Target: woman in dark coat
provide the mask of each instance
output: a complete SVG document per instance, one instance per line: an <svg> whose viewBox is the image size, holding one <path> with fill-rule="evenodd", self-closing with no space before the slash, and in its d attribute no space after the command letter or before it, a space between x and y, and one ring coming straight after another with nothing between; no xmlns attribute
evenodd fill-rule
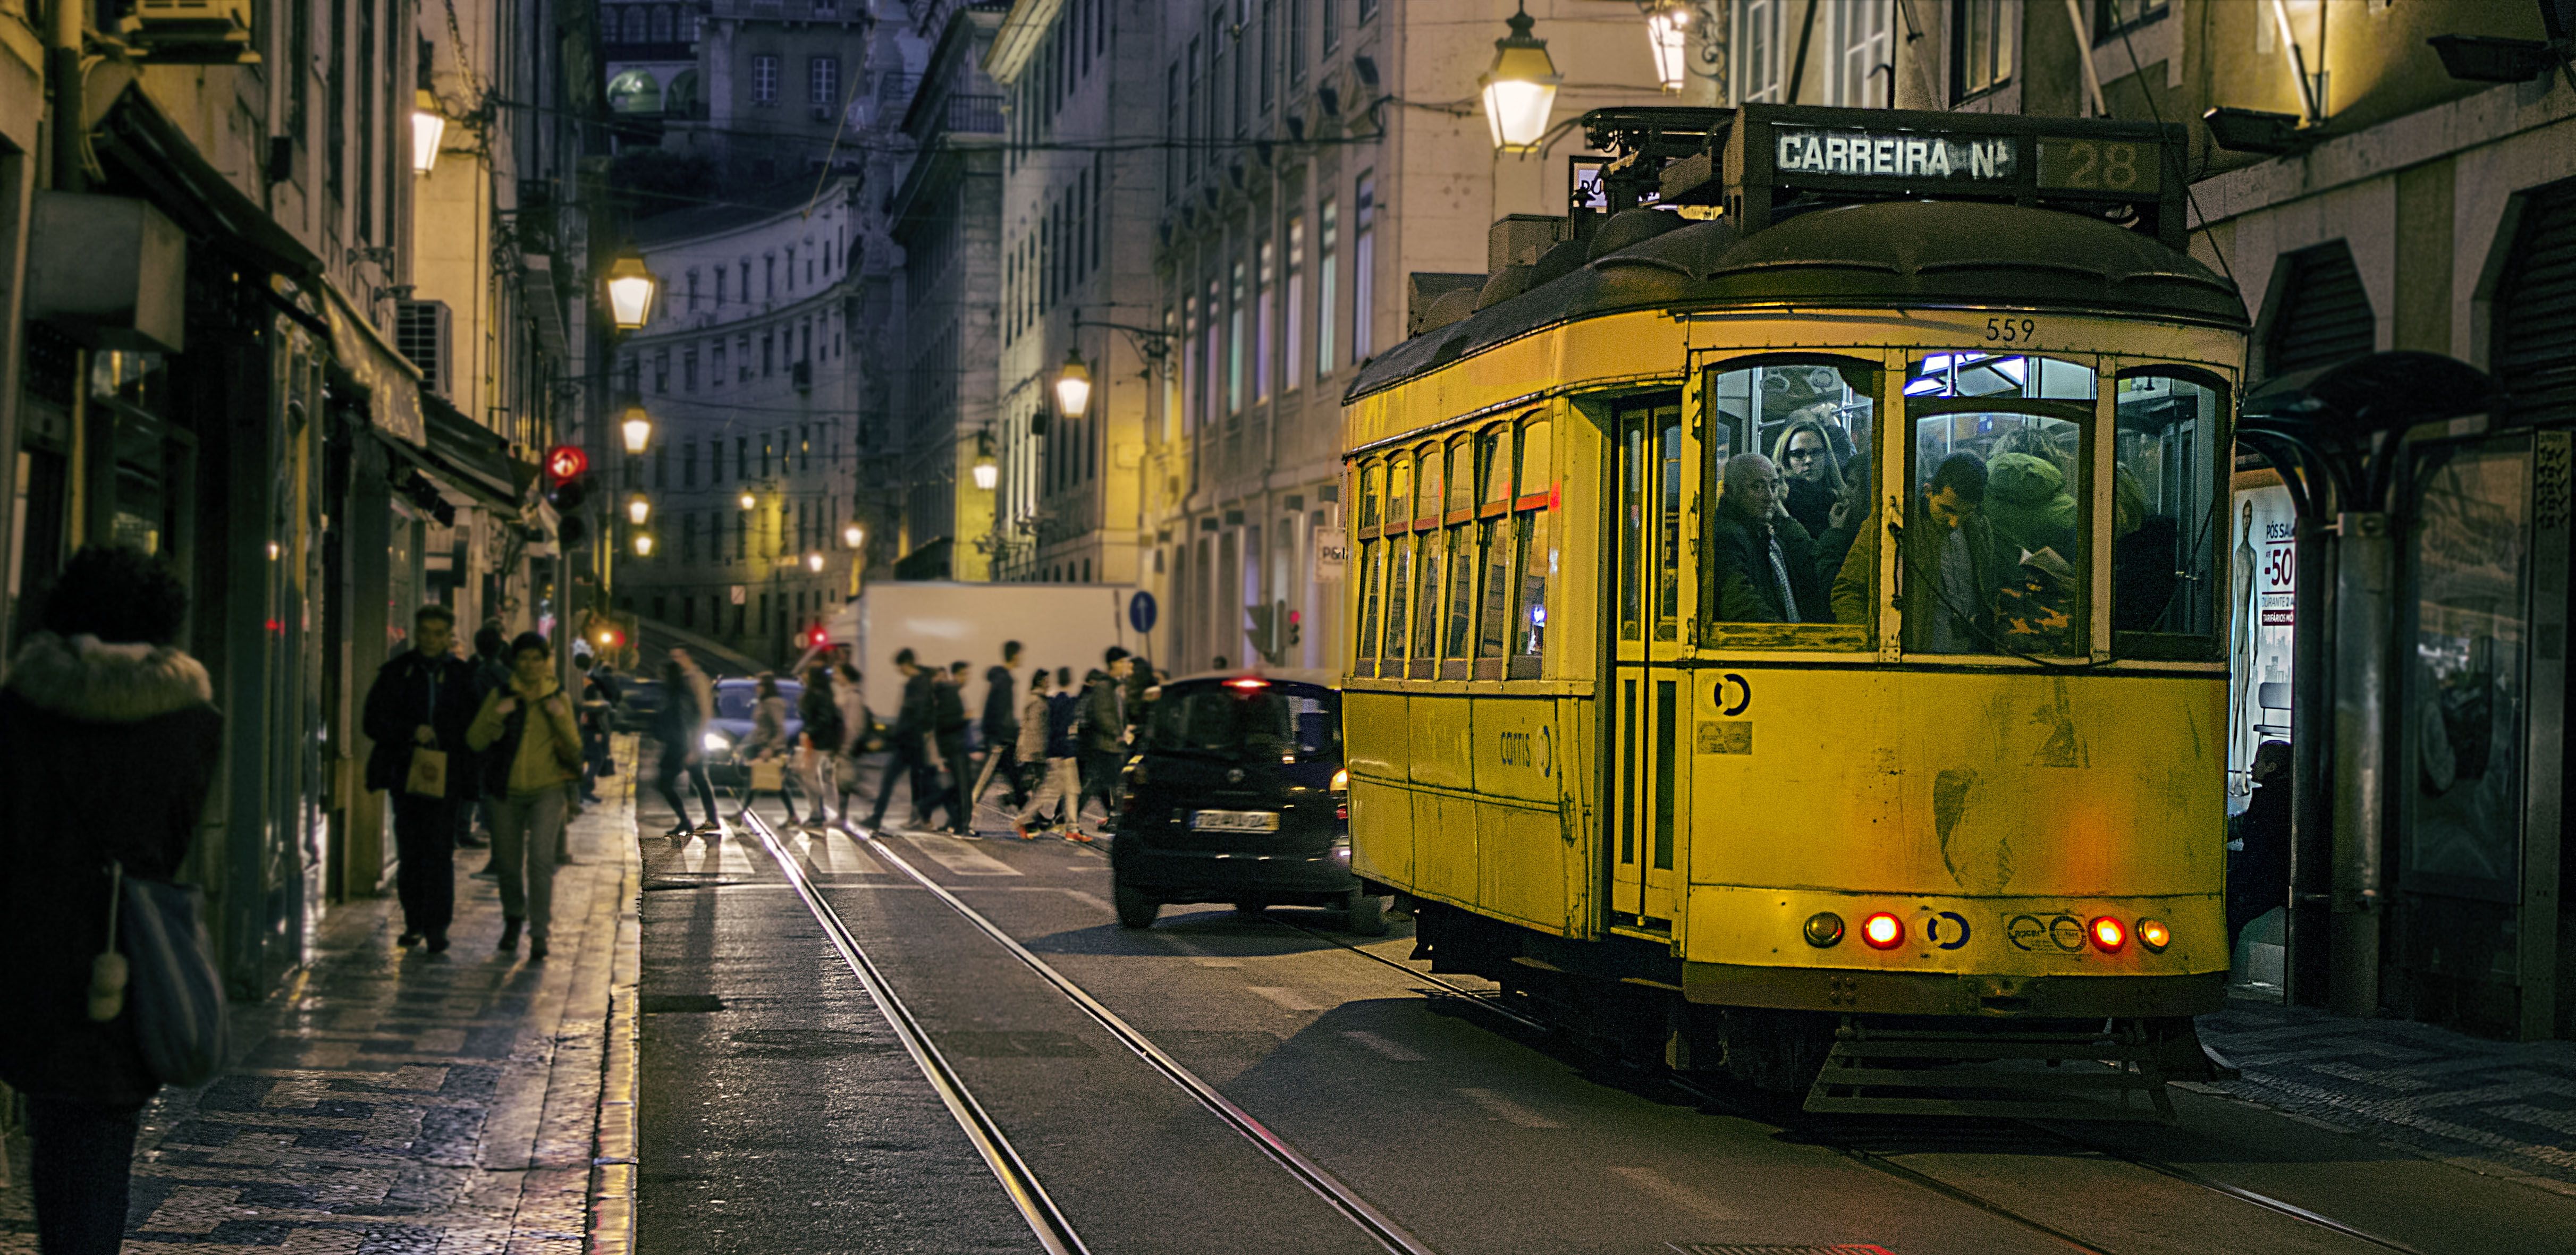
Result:
<svg viewBox="0 0 2576 1255"><path fill-rule="evenodd" d="M0 973L0 1079L27 1096L32 1144L32 1180L40 1248L48 1255L111 1255L121 1248L140 1109L161 1088L140 1053L131 1005L104 1024L88 1018L92 961L107 948L112 860L133 876L171 880L183 867L218 766L222 725L204 666L173 645L185 616L186 590L153 559L132 548L93 546L73 556L45 602L39 626L11 660L0 690L0 952L10 956Z"/></svg>

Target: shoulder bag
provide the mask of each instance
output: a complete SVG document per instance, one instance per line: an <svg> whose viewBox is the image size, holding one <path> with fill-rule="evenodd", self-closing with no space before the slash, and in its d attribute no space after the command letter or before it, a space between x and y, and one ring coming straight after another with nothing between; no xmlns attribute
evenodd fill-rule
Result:
<svg viewBox="0 0 2576 1255"><path fill-rule="evenodd" d="M108 954L94 968L90 1012L94 1019L113 1019L120 1000L132 1012L137 1042L150 1073L165 1083L185 1087L201 1086L222 1071L229 1051L228 1011L203 916L203 894L198 888L127 875L120 863L110 863L115 889L110 910L110 955L120 951L126 969L123 999L112 998L101 987L109 978Z"/></svg>

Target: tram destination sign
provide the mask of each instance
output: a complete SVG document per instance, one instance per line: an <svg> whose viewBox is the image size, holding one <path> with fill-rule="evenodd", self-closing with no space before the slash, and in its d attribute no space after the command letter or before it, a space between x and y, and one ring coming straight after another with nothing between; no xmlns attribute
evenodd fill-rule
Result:
<svg viewBox="0 0 2576 1255"><path fill-rule="evenodd" d="M1992 135L1958 136L1912 131L1892 132L1782 125L1774 127L1775 170L1783 175L1825 175L1845 177L1886 177L1910 180L1933 179L2008 183L2016 180L2017 138Z"/></svg>

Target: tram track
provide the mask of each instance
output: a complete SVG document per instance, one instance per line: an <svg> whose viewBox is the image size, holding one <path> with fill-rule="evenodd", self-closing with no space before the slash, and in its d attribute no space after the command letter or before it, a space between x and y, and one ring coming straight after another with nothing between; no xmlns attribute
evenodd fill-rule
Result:
<svg viewBox="0 0 2576 1255"><path fill-rule="evenodd" d="M2209 1177L2191 1169L2131 1153L2043 1121L2014 1120L2012 1126L2036 1131L2077 1150L2110 1159L2399 1255L2422 1255L2414 1247L2277 1198ZM2089 1255L2115 1255L2119 1253L2019 1211L1999 1201L1906 1164L1851 1137L1819 1136L1818 1142L1864 1166L1998 1218ZM1499 1005L1489 997L1327 933L1266 914L1264 921L1307 936L1429 984L1417 990L1425 996L1458 1002L1524 1029L1552 1034L1552 1026ZM1739 1103L1679 1076L1667 1074L1660 1078L1666 1086L1703 1104L1733 1110Z"/></svg>
<svg viewBox="0 0 2576 1255"><path fill-rule="evenodd" d="M1435 1249L1402 1227L1344 1182L1312 1160L979 911L915 866L873 829L853 825L852 833L873 858L917 885L1046 983L1151 1069L1173 1084L1383 1249L1395 1255L1435 1255ZM801 860L764 818L752 811L747 824L895 1028L912 1057L996 1175L1011 1200L1050 1255L1089 1255L1087 1246L997 1124L977 1100L805 872Z"/></svg>

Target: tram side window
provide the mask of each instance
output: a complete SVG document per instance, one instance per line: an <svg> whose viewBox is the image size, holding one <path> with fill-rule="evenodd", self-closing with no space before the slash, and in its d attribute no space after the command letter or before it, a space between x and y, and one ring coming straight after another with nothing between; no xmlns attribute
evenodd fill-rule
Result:
<svg viewBox="0 0 2576 1255"><path fill-rule="evenodd" d="M1512 547L1509 514L1512 499L1511 430L1507 424L1495 424L1475 435L1477 489L1476 532L1480 564L1475 679L1499 679L1505 676L1504 656L1512 627Z"/></svg>
<svg viewBox="0 0 2576 1255"><path fill-rule="evenodd" d="M2086 492L2082 468L2084 406L1961 391L1940 395L1928 387L1910 398L1914 495L1904 536L1903 572L1906 649L1926 653L2073 655L2084 652L2083 612L2088 580Z"/></svg>
<svg viewBox="0 0 2576 1255"><path fill-rule="evenodd" d="M2113 529L2111 616L2115 651L2125 656L2172 659L2209 657L2216 646L2219 594L2213 578L2215 550L2225 526L2222 484L2226 400L2220 388L2168 374L2144 374L2118 379L2115 392L2116 438L2111 502Z"/></svg>
<svg viewBox="0 0 2576 1255"><path fill-rule="evenodd" d="M1439 525L1442 502L1444 452L1437 444L1423 448L1418 465L1416 503L1417 550L1415 563L1418 580L1413 598L1414 626L1407 676L1424 679L1435 678L1440 641L1439 629L1444 547Z"/></svg>
<svg viewBox="0 0 2576 1255"><path fill-rule="evenodd" d="M1551 523L1554 476L1549 422L1542 416L1523 420L1518 443L1518 469L1512 518L1517 597L1507 669L1508 678L1535 678L1541 675L1548 614L1546 598L1557 574L1558 554Z"/></svg>
<svg viewBox="0 0 2576 1255"><path fill-rule="evenodd" d="M1376 537L1383 518L1381 494L1384 469L1373 461L1361 466L1357 472L1360 540L1358 558L1360 590L1355 652L1361 674L1374 674L1374 662L1378 655L1378 631L1383 590L1377 565L1385 543Z"/></svg>
<svg viewBox="0 0 2576 1255"><path fill-rule="evenodd" d="M1858 584L1844 605L1834 586L1857 539L1872 527L1873 492L1867 455L1874 429L1879 367L1861 362L1802 363L1712 369L1707 381L1702 483L1715 500L1701 515L1701 613L1711 645L1755 643L1732 625L1870 625L1875 559L1854 568ZM1866 633L1823 634L1833 639L1797 640L1802 646L1865 647Z"/></svg>
<svg viewBox="0 0 2576 1255"><path fill-rule="evenodd" d="M1476 603L1475 584L1482 567L1475 550L1476 529L1473 520L1477 486L1471 436L1460 435L1446 445L1449 474L1443 532L1447 554L1448 589L1441 675L1445 679L1468 679Z"/></svg>

